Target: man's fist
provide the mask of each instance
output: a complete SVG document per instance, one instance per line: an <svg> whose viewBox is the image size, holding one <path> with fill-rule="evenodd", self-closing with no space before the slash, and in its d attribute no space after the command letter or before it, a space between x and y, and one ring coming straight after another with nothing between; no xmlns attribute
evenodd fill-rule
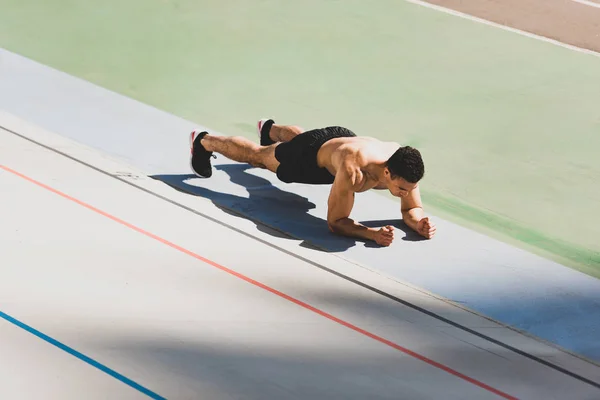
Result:
<svg viewBox="0 0 600 400"><path fill-rule="evenodd" d="M417 225L417 232L422 236L428 239L432 238L435 234L436 230L436 227L434 223L430 221L428 217L425 217L420 220L419 221Z"/></svg>
<svg viewBox="0 0 600 400"><path fill-rule="evenodd" d="M386 226L381 228L377 231L376 231L374 239L379 245L384 246L388 246L392 243L394 236L394 227L389 225Z"/></svg>

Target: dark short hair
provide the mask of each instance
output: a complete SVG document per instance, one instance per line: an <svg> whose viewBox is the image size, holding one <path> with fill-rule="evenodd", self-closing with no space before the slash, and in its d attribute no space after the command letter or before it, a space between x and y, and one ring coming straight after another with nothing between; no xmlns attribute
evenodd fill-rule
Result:
<svg viewBox="0 0 600 400"><path fill-rule="evenodd" d="M417 183L424 175L424 164L420 152L416 149L410 146L405 146L399 148L389 159L386 164L391 174L392 179L400 177L411 183Z"/></svg>

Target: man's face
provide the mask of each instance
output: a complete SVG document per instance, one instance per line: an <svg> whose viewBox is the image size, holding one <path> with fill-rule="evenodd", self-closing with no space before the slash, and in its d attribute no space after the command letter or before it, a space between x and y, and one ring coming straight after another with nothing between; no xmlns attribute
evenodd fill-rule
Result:
<svg viewBox="0 0 600 400"><path fill-rule="evenodd" d="M405 180L404 178L398 177L391 179L391 175L388 175L388 183L387 185L390 192L393 196L403 198L401 197L405 197L413 190L418 186L418 183L411 183Z"/></svg>

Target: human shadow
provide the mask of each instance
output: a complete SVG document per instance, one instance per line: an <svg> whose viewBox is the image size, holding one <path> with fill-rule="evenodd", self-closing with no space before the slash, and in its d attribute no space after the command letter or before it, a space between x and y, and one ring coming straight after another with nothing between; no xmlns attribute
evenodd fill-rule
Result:
<svg viewBox="0 0 600 400"><path fill-rule="evenodd" d="M253 222L260 231L279 238L293 238L303 240L301 246L327 252L342 252L356 245L357 240L333 234L328 228L326 220L310 214L309 210L314 209L315 205L306 198L297 194L281 190L275 186L267 179L248 173L247 170L254 167L247 164L221 164L213 167L224 172L229 176L230 181L245 188L250 196L244 197L211 189L197 185L205 180L192 174L180 174L152 175L151 178L158 180L184 193L202 197L209 199L220 209L231 215L244 218ZM194 180L194 184L189 184L190 180Z"/></svg>

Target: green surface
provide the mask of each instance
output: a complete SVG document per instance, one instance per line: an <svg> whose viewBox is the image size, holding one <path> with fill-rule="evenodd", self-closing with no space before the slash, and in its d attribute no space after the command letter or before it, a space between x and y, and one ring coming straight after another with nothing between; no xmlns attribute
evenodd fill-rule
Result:
<svg viewBox="0 0 600 400"><path fill-rule="evenodd" d="M398 0L366 1L195 1L143 0L91 2L80 0L0 0L0 46L48 65L227 134L254 137L254 123L259 117L273 116L281 123L297 124L307 128L336 124L347 126L359 134L416 145L423 151L428 174L422 184L426 206L437 214L600 277L600 59Z"/></svg>

